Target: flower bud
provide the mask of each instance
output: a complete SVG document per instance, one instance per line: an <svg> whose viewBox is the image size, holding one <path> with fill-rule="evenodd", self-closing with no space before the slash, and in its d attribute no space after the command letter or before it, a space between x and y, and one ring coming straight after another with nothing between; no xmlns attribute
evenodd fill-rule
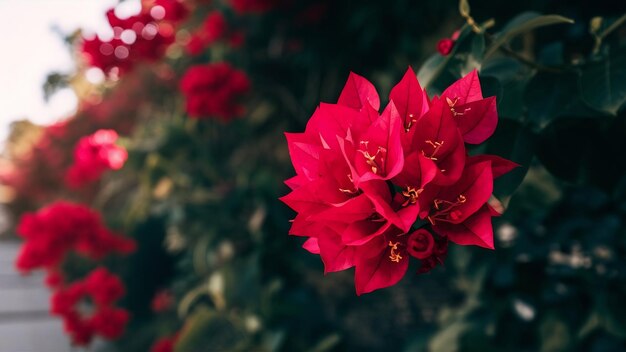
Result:
<svg viewBox="0 0 626 352"><path fill-rule="evenodd" d="M434 245L434 239L432 235L426 230L422 229L418 229L410 235L407 244L407 250L410 255L418 259L422 260L430 257L433 251Z"/></svg>

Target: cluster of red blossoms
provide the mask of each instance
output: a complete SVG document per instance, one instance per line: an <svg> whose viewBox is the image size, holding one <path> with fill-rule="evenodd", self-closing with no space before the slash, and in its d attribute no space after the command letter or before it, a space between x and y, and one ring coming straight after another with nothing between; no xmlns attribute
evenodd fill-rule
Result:
<svg viewBox="0 0 626 352"><path fill-rule="evenodd" d="M51 297L51 313L62 317L65 329L76 345L87 345L96 334L107 339L116 339L122 334L129 319L129 314L126 310L115 307L115 303L125 294L125 289L121 279L104 268L99 268L94 270L85 278L58 289Z"/></svg>
<svg viewBox="0 0 626 352"><path fill-rule="evenodd" d="M251 84L246 74L242 71L234 68L227 62L209 64L192 66L185 73L180 82L180 89L186 98L186 111L192 117L197 118L216 117L226 121L243 114L244 108L241 102L242 98L249 93Z"/></svg>
<svg viewBox="0 0 626 352"><path fill-rule="evenodd" d="M192 35L186 47L189 54L194 56L202 53L206 48L219 41L225 40L231 47L236 48L240 47L244 41L244 35L242 31L237 31L230 28L222 12L216 10L207 15L201 27L196 30Z"/></svg>
<svg viewBox="0 0 626 352"><path fill-rule="evenodd" d="M103 40L96 36L92 38L83 38L82 52L90 66L97 67L108 74L120 75L130 70L135 63L142 61L154 61L162 57L168 46L174 42L175 38L174 25L186 18L189 10L178 0L144 0L139 14L125 18L119 18L115 13L114 9L110 9L106 14L109 23L113 30L113 37L109 40Z"/></svg>
<svg viewBox="0 0 626 352"><path fill-rule="evenodd" d="M56 202L33 213L23 214L16 231L25 241L21 248L16 261L17 268L24 273L38 268L53 269L59 265L69 251L74 251L81 255L94 259L99 259L110 253L115 252L127 254L135 250L135 242L129 239L115 234L105 227L98 213L82 205L63 202Z"/></svg>
<svg viewBox="0 0 626 352"><path fill-rule="evenodd" d="M125 289L120 279L103 268L95 269L84 280L66 283L61 270L62 261L70 251L97 260L113 252L124 254L131 253L135 248L135 241L116 235L105 227L98 213L84 206L65 202L56 202L35 212L23 215L17 229L18 234L25 239L17 258L16 265L20 271L25 272L40 268L47 270L46 283L54 292L51 298L51 313L63 317L65 329L72 338L73 342L78 345L88 344L94 335L99 335L105 338L112 339L119 337L123 331L130 315L124 310L113 306L123 296ZM80 310L84 308L89 311Z"/></svg>
<svg viewBox="0 0 626 352"><path fill-rule="evenodd" d="M445 259L449 241L459 244L494 248L491 217L498 215L499 204L492 195L493 179L516 167L516 163L491 155L468 156L464 143L480 144L493 134L497 123L496 97L483 98L477 73L473 71L447 88L441 95L430 99L417 80L413 71L409 68L402 80L392 89L388 106L379 114L380 99L373 85L361 76L351 74L336 104L321 104L308 122L305 133L286 133L291 159L297 175L285 182L293 191L280 199L298 213L292 224L290 234L309 237L302 247L321 256L327 273L355 267L355 286L358 295L393 285L401 279L407 270L410 256L421 262L419 272L427 272Z"/></svg>
<svg viewBox="0 0 626 352"><path fill-rule="evenodd" d="M66 177L66 184L72 188L78 188L88 184L99 180L104 172L108 170L118 170L122 168L127 159L128 155L126 149L115 144L118 138L118 134L113 130L98 130L94 134L81 138L74 149L74 163L68 170Z"/></svg>

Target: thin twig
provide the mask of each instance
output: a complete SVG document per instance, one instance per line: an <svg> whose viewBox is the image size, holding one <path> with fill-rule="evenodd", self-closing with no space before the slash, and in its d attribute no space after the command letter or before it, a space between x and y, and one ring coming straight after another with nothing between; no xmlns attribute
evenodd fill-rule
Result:
<svg viewBox="0 0 626 352"><path fill-rule="evenodd" d="M498 49L506 55L514 58L525 65L538 70L543 71L557 73L561 73L566 70L560 68L542 65L523 56L502 44ZM492 42L496 39L490 34L484 31L485 38Z"/></svg>
<svg viewBox="0 0 626 352"><path fill-rule="evenodd" d="M599 34L595 36L595 45L593 51L596 54L599 50L603 40L605 38L619 27L626 22L626 14L624 14Z"/></svg>

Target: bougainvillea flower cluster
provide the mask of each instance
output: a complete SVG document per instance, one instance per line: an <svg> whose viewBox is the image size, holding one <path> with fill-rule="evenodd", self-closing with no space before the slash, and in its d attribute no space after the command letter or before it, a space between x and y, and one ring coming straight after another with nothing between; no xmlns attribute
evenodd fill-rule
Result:
<svg viewBox="0 0 626 352"><path fill-rule="evenodd" d="M232 47L239 47L243 44L244 36L242 31L233 30L229 25L223 13L219 10L215 10L208 14L203 23L199 28L195 30L191 36L189 41L186 46L187 52L191 55L200 55L206 48L219 41L225 41Z"/></svg>
<svg viewBox="0 0 626 352"><path fill-rule="evenodd" d="M62 318L65 330L70 336L75 345L85 345L90 343L93 337L97 335L107 339L114 339L121 336L129 319L129 313L124 309L115 306L116 302L125 294L125 289L121 279L104 268L99 268L94 270L85 278L72 283L55 291L51 297L51 313Z"/></svg>
<svg viewBox="0 0 626 352"><path fill-rule="evenodd" d="M296 176L285 182L293 191L280 199L298 213L293 221L290 234L309 237L303 248L321 256L327 273L355 267L355 283L357 295L396 284L406 273L410 256L421 263L419 272L426 272L445 260L449 243L494 248L491 217L499 215L494 205L498 201L492 196L493 179L513 169L517 164L493 155L468 156L465 144L480 144L492 135L498 122L495 97L483 98L477 72L473 71L450 86L442 94L431 99L420 85L410 67L400 82L391 90L389 104L380 112L380 99L373 85L361 76L351 74L336 104L321 104L310 118L304 133L286 133L288 145Z"/></svg>
<svg viewBox="0 0 626 352"><path fill-rule="evenodd" d="M200 65L196 65L189 68L181 79L180 84L180 88L186 99L186 110L189 115L194 118L201 118L216 117L226 121L243 114L244 108L241 102L242 98L249 93L251 84L247 76L243 71L236 69L227 62Z"/></svg>
<svg viewBox="0 0 626 352"><path fill-rule="evenodd" d="M109 230L103 223L100 215L86 206L60 201L43 208L35 213L27 213L23 215L17 228L17 232L25 241L21 248L16 261L16 266L20 271L25 272L40 268L53 270L59 265L68 252L72 251L89 258L96 259L102 258L106 255L115 252L126 254L132 252L135 248L134 241L116 234Z"/></svg>
<svg viewBox="0 0 626 352"><path fill-rule="evenodd" d="M115 144L118 138L118 134L113 130L98 130L94 134L81 138L74 149L74 162L67 172L66 181L67 185L72 188L78 188L88 184L99 180L104 172L108 170L118 170L122 168L127 159L128 155L126 149Z"/></svg>
<svg viewBox="0 0 626 352"><path fill-rule="evenodd" d="M156 0L154 1L143 1L140 13L126 18L121 18L117 16L114 9L110 9L106 15L113 32L113 37L108 40L103 40L97 36L90 38L83 38L81 50L88 64L93 67L97 67L106 73L119 75L130 70L137 62L146 61L154 61L162 57L168 46L174 42L175 38L174 25L186 18L188 11L184 4L177 0Z"/></svg>
<svg viewBox="0 0 626 352"><path fill-rule="evenodd" d="M17 258L16 265L19 270L25 273L38 268L47 270L45 283L53 292L51 299L51 313L62 317L65 329L75 345L87 345L96 334L108 339L115 339L121 335L129 318L128 312L114 306L116 302L124 295L125 289L121 280L104 268L95 269L85 279L67 283L61 266L66 255L70 252L95 260L101 260L105 255L115 252L122 254L131 253L135 248L135 241L119 236L105 227L99 214L85 206L64 202L56 202L33 213L23 214L17 229L18 234L25 239Z"/></svg>

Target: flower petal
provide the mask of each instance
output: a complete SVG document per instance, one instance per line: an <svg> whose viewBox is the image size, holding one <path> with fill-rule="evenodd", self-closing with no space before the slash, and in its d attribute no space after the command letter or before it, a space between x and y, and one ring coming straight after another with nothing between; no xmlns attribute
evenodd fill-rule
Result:
<svg viewBox="0 0 626 352"><path fill-rule="evenodd" d="M415 72L409 67L402 79L397 85L393 87L390 93L390 100L394 103L403 122L403 127L406 128L414 123L412 120L417 120L428 110L429 104L428 97L418 82Z"/></svg>
<svg viewBox="0 0 626 352"><path fill-rule="evenodd" d="M324 264L324 269L325 273L340 271L350 268L354 266L355 256L355 247L346 245L341 242L341 239L338 234L328 231L319 237L318 241L320 248L320 255Z"/></svg>
<svg viewBox="0 0 626 352"><path fill-rule="evenodd" d="M378 111L380 107L380 99L373 84L363 77L352 72L351 72L338 100L338 104L357 109L361 109L368 104Z"/></svg>
<svg viewBox="0 0 626 352"><path fill-rule="evenodd" d="M371 292L378 289L392 286L401 280L407 271L409 259L407 255L398 262L395 262L390 259L389 254L388 245L381 236L380 240L372 241L364 248L359 248L359 252L356 260L355 279L356 293L359 295ZM366 253L361 254L362 251L368 251L367 256Z"/></svg>
<svg viewBox="0 0 626 352"><path fill-rule="evenodd" d="M483 142L493 134L497 126L498 118L496 103L496 96L486 98L460 105L456 105L452 108L457 113L454 118L462 135L465 142L471 144L479 144Z"/></svg>
<svg viewBox="0 0 626 352"><path fill-rule="evenodd" d="M520 165L509 160L498 156L494 155L483 154L470 157L468 161L469 164L473 164L488 161L491 163L491 167L494 180L495 179L511 171L515 168L520 166Z"/></svg>
<svg viewBox="0 0 626 352"><path fill-rule="evenodd" d="M311 138L305 134L299 133L285 133L287 140L289 153L295 170L298 175L305 176L307 179L312 180L318 177L319 160L321 147L318 145L311 144Z"/></svg>
<svg viewBox="0 0 626 352"><path fill-rule="evenodd" d="M308 239L307 239L302 246L305 249L311 253L316 254L320 254L320 249L319 245L318 240L317 238L312 237Z"/></svg>
<svg viewBox="0 0 626 352"><path fill-rule="evenodd" d="M460 224L440 223L432 228L442 236L446 236L453 242L460 245L474 245L490 249L494 249L494 244L493 231L491 219L492 215L487 206L483 206L480 210Z"/></svg>
<svg viewBox="0 0 626 352"><path fill-rule="evenodd" d="M470 73L455 82L444 91L441 96L444 101L446 97L456 102L456 106L483 99L481 88L477 72L476 70L472 70Z"/></svg>

